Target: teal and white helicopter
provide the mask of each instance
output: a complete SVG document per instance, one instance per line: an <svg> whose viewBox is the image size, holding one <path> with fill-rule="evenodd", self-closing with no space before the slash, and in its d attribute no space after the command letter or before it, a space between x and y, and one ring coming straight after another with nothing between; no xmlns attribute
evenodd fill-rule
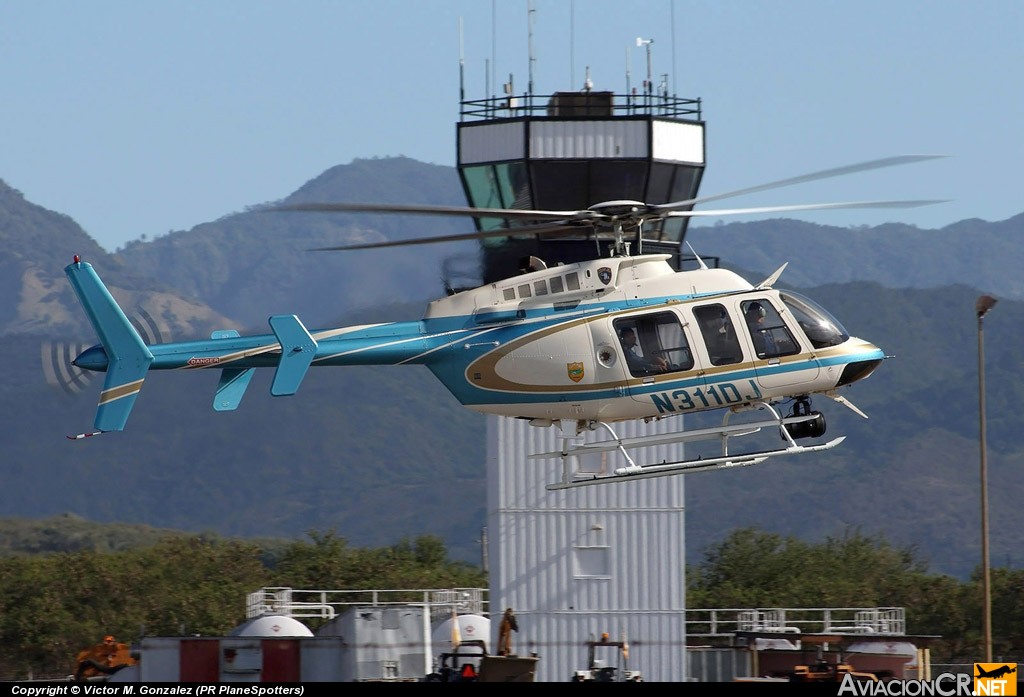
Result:
<svg viewBox="0 0 1024 697"><path fill-rule="evenodd" d="M644 222L675 216L708 216L849 208L907 208L939 201L870 201L696 211L691 207L714 200L851 173L931 159L931 155L904 155L827 170L717 195L658 205L611 200L578 212L324 203L274 207L272 211L371 212L504 218L518 223L503 230L328 248L342 250L501 236L612 232L611 255L550 267L537 259L526 273L434 300L419 320L309 330L294 314L269 317L270 333L246 337L231 329L217 331L207 340L146 345L91 266L77 257L64 270L101 340L72 361L79 368L106 373L92 432L68 436L75 440L123 429L149 370L220 370L212 408L221 411L237 409L256 368L273 368L272 396L295 395L310 366L425 365L464 407L480 412L528 420L531 425L561 429L562 450L532 456L562 458L562 477L550 489L755 464L772 457L832 449L844 440L843 435L823 443L798 444L825 435L824 416L811 408L812 395L824 395L867 417L840 394L840 390L871 375L886 356L880 347L848 334L840 322L808 297L774 287L786 265L755 286L729 270L706 266L680 272L671 266L669 254L643 254ZM711 410L724 410L721 426L620 439L614 424L629 420L651 421ZM713 457L638 464L628 451L642 446L718 439L722 450ZM778 429L783 446L749 453L730 453L729 440L764 429ZM618 450L625 464L602 474L585 473L572 466L575 457ZM733 413L765 411L760 420L730 424ZM599 430L608 433L607 440L586 442L585 434ZM793 405L788 415L779 411L782 402Z"/></svg>

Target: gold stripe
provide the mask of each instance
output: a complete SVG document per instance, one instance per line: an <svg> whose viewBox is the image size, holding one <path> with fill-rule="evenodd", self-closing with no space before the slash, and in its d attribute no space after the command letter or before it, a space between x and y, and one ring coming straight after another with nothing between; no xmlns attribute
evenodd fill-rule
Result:
<svg viewBox="0 0 1024 697"><path fill-rule="evenodd" d="M272 352L281 352L281 343L273 343L262 347L242 350L218 356L210 357L218 359L214 362L199 364L185 364L178 369L193 370L229 367L230 363L250 357ZM349 327L319 331L312 335L315 341L320 341L326 338L330 338L364 328L379 325L362 325L358 327Z"/></svg>
<svg viewBox="0 0 1024 697"><path fill-rule="evenodd" d="M100 397L99 404L103 405L138 393L141 389L144 379L138 380L113 387L102 391Z"/></svg>
<svg viewBox="0 0 1024 697"><path fill-rule="evenodd" d="M708 367L702 371L692 370L600 383L582 385L570 382L560 385L533 385L511 381L498 375L496 371L496 364L511 353L527 344L565 329L637 312L636 307L614 312L608 312L563 323L526 335L497 348L469 364L465 372L467 382L482 389L529 393L582 393L626 387L671 382L703 375L711 382L717 381L718 377L742 369L747 370L768 365L767 360L741 362L724 366ZM790 355L779 359L779 365L808 361L817 357L829 357L851 353L851 348L861 349L873 345L863 339L852 345L846 344L826 349ZM475 381L469 377L476 371L488 377ZM593 369L594 361L585 359L585 369ZM662 305L682 304L678 300L671 300ZM683 302L683 304L697 304L698 300ZM663 306L656 305L646 309L653 310ZM814 368L821 369L816 363Z"/></svg>

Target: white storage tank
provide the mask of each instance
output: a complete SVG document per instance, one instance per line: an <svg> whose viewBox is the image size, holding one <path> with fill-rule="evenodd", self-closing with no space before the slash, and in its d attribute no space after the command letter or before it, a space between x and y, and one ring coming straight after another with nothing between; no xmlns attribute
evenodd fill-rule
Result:
<svg viewBox="0 0 1024 697"><path fill-rule="evenodd" d="M422 606L398 606L355 606L317 630L317 637L332 636L341 637L343 642L341 681L422 681L430 671L430 663L425 651L430 625L426 623Z"/></svg>
<svg viewBox="0 0 1024 697"><path fill-rule="evenodd" d="M306 625L291 617L280 615L263 615L248 620L231 631L228 636L245 637L313 637L313 633Z"/></svg>

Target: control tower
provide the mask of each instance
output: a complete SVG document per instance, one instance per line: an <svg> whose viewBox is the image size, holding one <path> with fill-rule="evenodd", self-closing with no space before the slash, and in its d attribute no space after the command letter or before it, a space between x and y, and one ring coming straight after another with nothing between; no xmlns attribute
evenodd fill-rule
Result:
<svg viewBox="0 0 1024 697"><path fill-rule="evenodd" d="M649 681L680 682L687 680L684 477L649 479L564 491L548 491L545 486L561 464L526 461L525 453L557 451L561 446L558 429L532 427L526 421L492 415L487 417L487 529L491 609L514 608L523 630L520 653L541 654L536 679L540 682L565 682L586 662L585 641L606 632L638 645L629 665ZM467 200L471 207L577 211L611 200L660 204L696 198L704 169L705 145L700 101L660 95L586 91L462 101L457 131L457 164ZM568 235L483 238L481 245L483 283L509 277L536 264L532 256L549 265L611 255L612 236L581 229ZM668 253L678 270L686 259L681 249L689 218L677 217L650 223L632 237L630 253ZM638 421L619 425L621 437L643 437L666 431L666 422L644 423ZM682 444L652 447L642 457L653 461L682 459ZM518 223L502 218L476 219L478 231L502 230ZM600 466L614 467L623 464L608 460Z"/></svg>
<svg viewBox="0 0 1024 697"><path fill-rule="evenodd" d="M557 210L581 210L602 202L628 200L657 204L690 199L697 195L705 164L705 142L700 100L655 93L618 95L607 91L586 90L542 95L527 94L461 102L457 134L457 166L468 203L472 207ZM535 256L547 263L570 262L608 255L611 235L599 235L597 240L583 232L573 236L552 237L487 238L482 244L484 283L504 278L524 268L528 257ZM682 244L690 218L678 217L647 224L642 231L643 253L670 253L676 268L683 268ZM514 221L488 217L476 221L478 231L496 230L516 225Z"/></svg>

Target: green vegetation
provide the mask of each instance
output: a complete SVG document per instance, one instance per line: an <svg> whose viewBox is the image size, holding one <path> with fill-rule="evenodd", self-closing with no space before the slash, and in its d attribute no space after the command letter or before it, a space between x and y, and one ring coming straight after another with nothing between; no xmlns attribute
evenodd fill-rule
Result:
<svg viewBox="0 0 1024 697"><path fill-rule="evenodd" d="M930 645L933 662L970 662L982 655L982 591L980 568L969 581L962 582L950 576L930 573L914 547L895 548L881 535L867 536L857 529L813 543L747 528L733 531L723 542L708 549L702 562L688 570L688 606L696 608L738 608L905 607L908 634L942 637ZM1024 570L994 569L991 576L994 656L1020 656L1024 651Z"/></svg>
<svg viewBox="0 0 1024 697"><path fill-rule="evenodd" d="M245 595L264 586L335 589L482 587L487 583L480 569L448 559L442 540L428 535L380 549L356 549L332 533L310 533L308 541L258 543L165 531L157 542L133 547L133 540L147 540L154 530L63 519L38 523L7 521L0 522L0 536L5 546L0 561L0 680L65 676L73 673L76 654L109 633L124 641L145 636L224 635L245 620ZM42 546L44 553L29 554L19 550ZM62 537L71 551L59 551ZM47 545L39 545L40 535L50 537ZM12 534L15 527L25 534L23 538Z"/></svg>
<svg viewBox="0 0 1024 697"><path fill-rule="evenodd" d="M0 679L65 676L73 672L76 653L109 633L127 642L139 636L223 635L245 620L245 595L264 586L334 589L485 587L487 579L479 568L449 559L442 540L428 535L382 548L356 548L334 533L309 532L307 540L254 542L163 531L157 541L149 542L154 530L91 523L66 517L37 523L0 521ZM689 607L906 607L909 634L943 637L931 645L933 662L969 660L980 655L980 584L928 573L914 550L896 548L881 537L865 535L856 530L814 544L749 528L737 530L706 552L703 561L688 570ZM995 654L1012 656L1024 653L1024 571L995 570L992 576Z"/></svg>

